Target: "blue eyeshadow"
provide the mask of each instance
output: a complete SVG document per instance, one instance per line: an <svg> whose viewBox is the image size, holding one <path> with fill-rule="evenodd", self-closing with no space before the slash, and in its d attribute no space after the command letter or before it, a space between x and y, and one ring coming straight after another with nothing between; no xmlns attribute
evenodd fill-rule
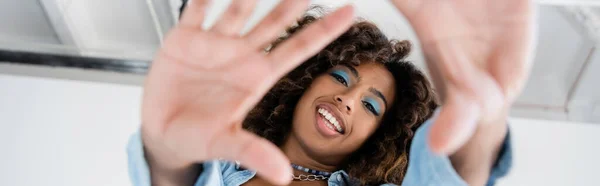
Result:
<svg viewBox="0 0 600 186"><path fill-rule="evenodd" d="M344 77L344 80L348 83L350 82L350 78L348 74L348 73L343 70L338 69L333 71L332 72L332 73L342 76L343 79Z"/></svg>
<svg viewBox="0 0 600 186"><path fill-rule="evenodd" d="M378 103L375 99L367 97L367 98L364 99L368 102L374 107L376 114L379 114L377 115L381 114L381 108L379 102Z"/></svg>

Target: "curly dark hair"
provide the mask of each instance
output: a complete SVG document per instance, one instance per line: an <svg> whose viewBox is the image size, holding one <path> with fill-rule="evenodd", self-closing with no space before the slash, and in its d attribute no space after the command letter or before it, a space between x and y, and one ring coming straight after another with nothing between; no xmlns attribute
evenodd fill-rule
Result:
<svg viewBox="0 0 600 186"><path fill-rule="evenodd" d="M361 185L377 185L385 183L401 184L408 165L408 150L415 131L426 119L430 117L437 106L436 97L426 76L412 64L404 60L411 48L410 42L406 41L389 40L374 24L366 21L357 21L342 35L318 53L280 79L249 114L243 124L244 128L265 138L277 145L281 146L291 131L291 123L295 107L300 98L310 85L314 78L324 73L329 69L339 64L347 64L356 66L364 62L376 62L381 63L392 73L395 80L396 99L392 107L385 115L379 127L371 137L355 152L348 159L340 168L348 173L350 177L359 181ZM287 29L286 34L273 43L271 50L298 31L321 17L308 14L299 20L297 24Z"/></svg>

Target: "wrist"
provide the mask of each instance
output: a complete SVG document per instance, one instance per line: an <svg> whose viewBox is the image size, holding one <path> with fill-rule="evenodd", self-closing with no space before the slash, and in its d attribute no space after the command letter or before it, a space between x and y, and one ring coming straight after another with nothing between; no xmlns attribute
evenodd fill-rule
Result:
<svg viewBox="0 0 600 186"><path fill-rule="evenodd" d="M170 153L163 147L156 147L162 145L159 143L151 143L149 137L142 135L142 138L144 150L144 154L150 173L152 185L156 186L158 185L162 186L171 185L193 185L201 171L201 167L193 162L183 161L176 157L174 153Z"/></svg>
<svg viewBox="0 0 600 186"><path fill-rule="evenodd" d="M475 132L471 139L457 151L449 157L453 166L457 172L465 181L471 185L484 185L489 178L490 173L498 157L507 133L508 132L507 119L508 107L505 107L498 116L491 120L487 120L487 123L479 123Z"/></svg>

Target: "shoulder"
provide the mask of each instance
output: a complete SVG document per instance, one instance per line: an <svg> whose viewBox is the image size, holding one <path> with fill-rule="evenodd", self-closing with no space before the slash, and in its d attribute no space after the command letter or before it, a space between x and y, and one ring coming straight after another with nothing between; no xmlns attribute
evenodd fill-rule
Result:
<svg viewBox="0 0 600 186"><path fill-rule="evenodd" d="M228 161L219 159L220 160L205 161L207 162L202 163L204 170L209 169L210 169L218 170L218 174L219 173L222 175L227 175L237 171L240 171L240 168L239 163L235 162Z"/></svg>
<svg viewBox="0 0 600 186"><path fill-rule="evenodd" d="M240 185L246 182L255 176L255 172L250 170L243 169L237 162L234 162L222 160L214 160L202 163L203 170L197 181L195 185L197 186L204 185Z"/></svg>
<svg viewBox="0 0 600 186"><path fill-rule="evenodd" d="M204 177L213 179L218 178L222 180L224 178L237 171L238 171L236 163L223 160L214 160L210 161L206 161L199 165L202 166L202 172L200 176L200 178Z"/></svg>
<svg viewBox="0 0 600 186"><path fill-rule="evenodd" d="M436 154L430 150L427 136L428 136L431 126L434 122L437 114L434 114L434 116L425 122L416 132L410 147L408 169L402 185L467 185L466 183L455 170L448 156ZM512 164L512 151L510 133L510 129L505 138L502 148L495 165L492 168L490 177L488 181L487 185L493 185L497 179L507 174Z"/></svg>

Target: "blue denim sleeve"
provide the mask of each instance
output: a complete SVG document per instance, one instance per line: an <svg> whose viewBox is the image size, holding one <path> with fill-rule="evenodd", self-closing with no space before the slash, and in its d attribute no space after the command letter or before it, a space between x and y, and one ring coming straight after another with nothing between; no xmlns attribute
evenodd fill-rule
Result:
<svg viewBox="0 0 600 186"><path fill-rule="evenodd" d="M409 161L407 173L403 181L402 185L407 186L436 185L459 186L468 185L458 174L453 167L448 156L444 156L433 153L430 149L427 137L432 124L436 117L434 116L423 124L417 131L412 142L409 155ZM502 148L499 155L496 163L492 169L487 185L493 185L497 179L505 175L511 167L512 157L512 153L510 139L510 135L507 134Z"/></svg>
<svg viewBox="0 0 600 186"><path fill-rule="evenodd" d="M130 179L133 186L151 186L151 182L149 168L145 159L143 146L141 138L140 132L137 132L130 137L129 142L127 146L128 170Z"/></svg>
<svg viewBox="0 0 600 186"><path fill-rule="evenodd" d="M402 183L403 186L435 186L439 185L454 186L467 186L466 182L460 177L453 167L447 155L445 156L436 154L430 150L427 135L435 118L435 116L425 122L416 132L412 142L409 154L409 160L407 172Z"/></svg>
<svg viewBox="0 0 600 186"><path fill-rule="evenodd" d="M150 174L149 167L145 158L144 154L144 150L140 132L138 131L131 136L128 143L127 147L128 169L130 180L133 186L151 186L151 178ZM227 174L231 174L235 169L225 163L218 161L208 161L200 165L198 165L204 167L202 172L197 179L194 186L213 185L223 185L222 171L225 170ZM225 167L226 169L222 169Z"/></svg>

